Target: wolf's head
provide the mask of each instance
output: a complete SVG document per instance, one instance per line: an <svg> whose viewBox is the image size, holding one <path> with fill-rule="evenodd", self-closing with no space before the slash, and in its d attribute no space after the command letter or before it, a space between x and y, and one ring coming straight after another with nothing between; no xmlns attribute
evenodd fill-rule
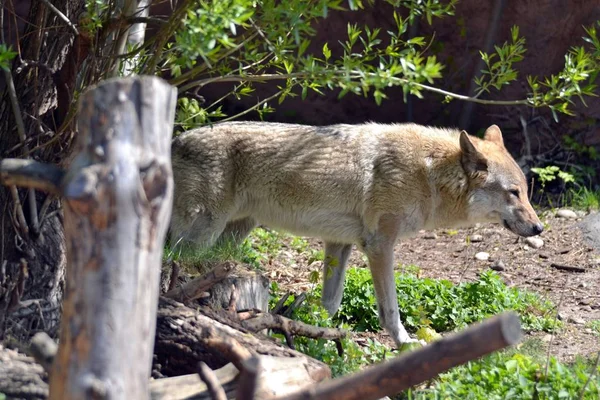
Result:
<svg viewBox="0 0 600 400"><path fill-rule="evenodd" d="M469 137L463 130L460 135L461 161L469 180L468 208L470 221L483 221L500 222L508 229L521 236L531 236L540 234L543 230L543 226L532 207L528 199L527 183L524 174L504 146L502 134L498 126L492 125L485 131L484 140Z"/></svg>

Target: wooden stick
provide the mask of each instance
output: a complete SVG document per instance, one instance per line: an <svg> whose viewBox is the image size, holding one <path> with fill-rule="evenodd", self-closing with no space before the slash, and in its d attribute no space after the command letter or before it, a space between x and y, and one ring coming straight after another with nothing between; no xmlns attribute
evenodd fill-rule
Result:
<svg viewBox="0 0 600 400"><path fill-rule="evenodd" d="M239 380L239 384L236 395L236 400L254 400L257 387L258 376L261 369L260 363L261 364L259 357L251 357L243 362L243 368L240 372Z"/></svg>
<svg viewBox="0 0 600 400"><path fill-rule="evenodd" d="M279 399L284 400L374 400L400 392L434 377L443 372L453 367L516 343L521 339L522 334L518 315L511 312L493 317L481 323L473 325L461 332L451 335L418 350L413 351L389 361L368 368L355 374L331 381L328 381Z"/></svg>
<svg viewBox="0 0 600 400"><path fill-rule="evenodd" d="M4 159L0 164L0 182L5 185L14 185L23 187L39 189L56 195L60 193L60 188L65 172L63 169L54 165L41 163L33 160L17 159Z"/></svg>
<svg viewBox="0 0 600 400"><path fill-rule="evenodd" d="M215 284L221 281L229 275L235 268L235 263L227 261L220 264L205 274L192 280L181 286L167 292L163 296L179 302L184 303L198 298Z"/></svg>
<svg viewBox="0 0 600 400"><path fill-rule="evenodd" d="M298 335L312 338L335 339L339 339L347 336L347 331L343 329L318 327L301 322L289 319L280 315L275 315L268 313L258 315L254 318L243 321L242 324L245 328L253 332L258 332L264 329L278 329L293 335Z"/></svg>
<svg viewBox="0 0 600 400"><path fill-rule="evenodd" d="M550 266L555 269L562 270L567 272L584 273L586 272L586 269L579 267L570 266L561 264L551 263Z"/></svg>
<svg viewBox="0 0 600 400"><path fill-rule="evenodd" d="M211 396L212 400L227 400L227 396L216 375L204 362L199 362L199 368L198 373L203 382L206 384L207 390Z"/></svg>

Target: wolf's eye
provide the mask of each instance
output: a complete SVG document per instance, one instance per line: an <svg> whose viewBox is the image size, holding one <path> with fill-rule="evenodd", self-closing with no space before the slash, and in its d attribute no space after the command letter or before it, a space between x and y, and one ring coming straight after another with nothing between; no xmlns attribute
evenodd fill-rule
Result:
<svg viewBox="0 0 600 400"><path fill-rule="evenodd" d="M518 189L513 189L508 192L513 196L517 197L518 199L520 192Z"/></svg>

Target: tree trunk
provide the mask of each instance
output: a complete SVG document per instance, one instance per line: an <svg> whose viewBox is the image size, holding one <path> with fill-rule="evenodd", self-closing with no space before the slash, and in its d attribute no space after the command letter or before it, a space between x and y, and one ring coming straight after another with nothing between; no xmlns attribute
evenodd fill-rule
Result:
<svg viewBox="0 0 600 400"><path fill-rule="evenodd" d="M115 399L143 399L149 397L148 380L150 373L163 241L167 230L172 201L173 184L170 157L170 146L175 110L176 90L157 77L111 79L82 95L78 122L79 130L77 156L62 178L59 172L48 174L49 166L44 167L44 173L55 179L56 189L64 198L66 231L68 251L68 273L58 353L51 371L50 399L73 399L99 396Z"/></svg>

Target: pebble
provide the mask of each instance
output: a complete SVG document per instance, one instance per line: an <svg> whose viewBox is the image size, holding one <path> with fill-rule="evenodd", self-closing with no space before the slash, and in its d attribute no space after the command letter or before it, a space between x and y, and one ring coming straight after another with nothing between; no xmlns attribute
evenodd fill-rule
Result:
<svg viewBox="0 0 600 400"><path fill-rule="evenodd" d="M548 259L551 257L546 253L540 253L539 256L540 258L544 259Z"/></svg>
<svg viewBox="0 0 600 400"><path fill-rule="evenodd" d="M583 298L585 299L581 299L579 303L582 305L587 306L591 304L592 302L593 301L589 298Z"/></svg>
<svg viewBox="0 0 600 400"><path fill-rule="evenodd" d="M577 215L574 211L566 209L561 209L557 211L556 216L556 217L570 219L576 219L577 217Z"/></svg>
<svg viewBox="0 0 600 400"><path fill-rule="evenodd" d="M475 234L470 236L470 241L473 243L482 242L483 240L483 236L478 234Z"/></svg>
<svg viewBox="0 0 600 400"><path fill-rule="evenodd" d="M430 239L434 240L438 238L437 234L434 232L428 232L422 237L425 239Z"/></svg>
<svg viewBox="0 0 600 400"><path fill-rule="evenodd" d="M506 268L505 263L501 260L496 260L490 267L491 269L495 271L505 271Z"/></svg>
<svg viewBox="0 0 600 400"><path fill-rule="evenodd" d="M578 325L585 325L585 320L579 317L575 316L572 316L568 318L567 322L572 323Z"/></svg>
<svg viewBox="0 0 600 400"><path fill-rule="evenodd" d="M489 253L485 252L479 252L475 254L475 259L482 261L486 261L488 260L490 256Z"/></svg>
<svg viewBox="0 0 600 400"><path fill-rule="evenodd" d="M541 238L537 237L527 237L525 240L526 243L531 247L535 249L539 249L540 248L544 245L544 241Z"/></svg>
<svg viewBox="0 0 600 400"><path fill-rule="evenodd" d="M541 338L542 341L548 343L549 341L550 343L553 337L552 334L547 334Z"/></svg>

